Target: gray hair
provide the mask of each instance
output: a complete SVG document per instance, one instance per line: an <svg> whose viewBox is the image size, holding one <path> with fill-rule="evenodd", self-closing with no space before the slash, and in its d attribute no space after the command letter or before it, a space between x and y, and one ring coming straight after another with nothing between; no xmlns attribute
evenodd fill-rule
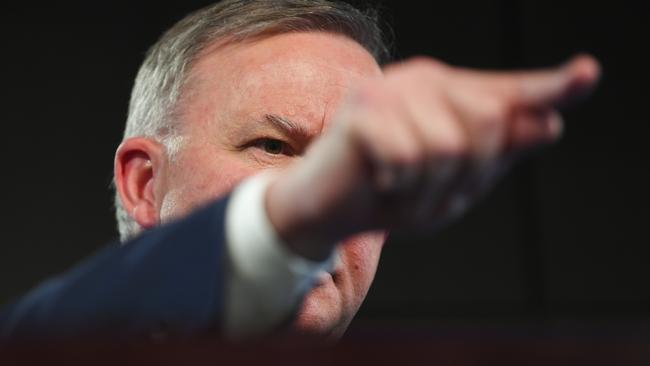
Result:
<svg viewBox="0 0 650 366"><path fill-rule="evenodd" d="M149 49L135 80L131 96L127 121L123 138L143 136L158 139L171 155L177 147L173 142L178 135L178 106L193 63L203 50L215 42L227 38L229 42L236 42L253 37L290 32L323 31L344 35L359 43L382 65L390 59L390 48L378 20L377 10L372 9L360 10L346 3L323 0L224 0L189 14L170 29ZM140 232L141 228L125 210L116 191L115 198L116 217L121 241L125 240Z"/></svg>

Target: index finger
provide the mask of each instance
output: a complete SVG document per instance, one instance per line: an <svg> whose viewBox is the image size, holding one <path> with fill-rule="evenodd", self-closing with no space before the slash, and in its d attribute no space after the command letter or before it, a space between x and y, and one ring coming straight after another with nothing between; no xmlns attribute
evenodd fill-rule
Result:
<svg viewBox="0 0 650 366"><path fill-rule="evenodd" d="M512 102L519 107L526 108L539 108L564 106L588 94L596 85L600 76L600 67L596 59L588 55L581 55L573 58L562 66L548 70L524 72L504 76L503 86L510 95Z"/></svg>
<svg viewBox="0 0 650 366"><path fill-rule="evenodd" d="M487 72L461 68L453 68L455 80L463 80L468 87L483 90L487 90L491 93L495 93L507 100L507 104L513 107L527 109L552 108L567 104L586 94L594 88L600 76L600 67L596 59L588 55L578 55L561 66L549 69L526 71Z"/></svg>

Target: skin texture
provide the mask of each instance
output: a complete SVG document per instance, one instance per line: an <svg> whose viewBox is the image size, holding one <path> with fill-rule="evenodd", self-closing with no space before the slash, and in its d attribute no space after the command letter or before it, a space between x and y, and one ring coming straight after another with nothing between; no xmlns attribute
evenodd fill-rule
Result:
<svg viewBox="0 0 650 366"><path fill-rule="evenodd" d="M328 250L327 244L317 248L306 243L330 243L352 233L375 228L405 227L425 223L429 228L442 226L466 211L471 204L480 198L511 165L531 150L560 138L563 122L555 107L566 104L590 91L598 80L600 71L597 62L589 56L579 56L559 68L526 72L482 72L452 67L428 58L419 58L388 66L383 77L365 80L339 109L335 125L307 152L303 163L294 165L270 186L267 196L269 217L289 246L308 257L319 258ZM307 197L294 204L290 198Z"/></svg>
<svg viewBox="0 0 650 366"><path fill-rule="evenodd" d="M266 169L282 168L299 159L311 142L330 126L333 113L354 85L367 78L380 77L381 70L372 57L360 45L342 36L322 33L299 33L279 35L250 42L216 47L203 54L192 69L190 86L184 97L181 118L183 122L181 147L173 157L168 156L159 145L148 139L133 139L124 143L118 152L118 156L131 154L137 157L124 157L136 170L143 170L150 158L155 169L144 174L144 178L132 178L135 186L150 187L132 190L143 192L126 199L137 221L144 227L150 227L184 215L199 206L225 195L244 178ZM385 236L383 232L370 232L347 239L341 249L341 262L332 278L326 277L306 297L296 319L295 328L304 332L338 336L344 331L364 299L374 276ZM292 120L305 132L305 136L286 135L262 122L268 113ZM261 138L270 138L283 142L282 151L270 150ZM123 180L120 172L131 169L116 168L116 180Z"/></svg>
<svg viewBox="0 0 650 366"><path fill-rule="evenodd" d="M326 277L306 295L292 328L297 331L333 338L340 337L358 309L374 277L387 229L421 223L439 227L462 213L487 190L509 165L530 149L555 141L560 135L562 122L555 108L592 89L600 75L597 62L584 55L559 68L530 72L486 72L455 68L424 57L389 66L383 73L370 55L354 41L335 34L308 32L276 35L236 44L217 45L205 51L193 67L179 112L182 125L177 151L172 154L151 138L126 139L117 150L115 169L116 184L125 208L144 229L184 215L196 207L228 193L241 180L264 169L283 169L267 190L265 202L270 221L292 251L309 259L322 259L340 242L341 261L332 277ZM291 134L274 127L267 116L294 121Z"/></svg>

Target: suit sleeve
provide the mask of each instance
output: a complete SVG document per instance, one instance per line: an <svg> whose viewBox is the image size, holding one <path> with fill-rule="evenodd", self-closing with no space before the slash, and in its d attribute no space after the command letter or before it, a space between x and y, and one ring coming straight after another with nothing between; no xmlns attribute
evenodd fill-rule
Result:
<svg viewBox="0 0 650 366"><path fill-rule="evenodd" d="M177 222L151 230L123 246L115 244L106 248L62 275L44 282L18 301L0 312L0 338L34 338L102 336L138 337L164 333L179 335L196 334L218 330L223 312L224 270L224 215L228 199L215 202Z"/></svg>

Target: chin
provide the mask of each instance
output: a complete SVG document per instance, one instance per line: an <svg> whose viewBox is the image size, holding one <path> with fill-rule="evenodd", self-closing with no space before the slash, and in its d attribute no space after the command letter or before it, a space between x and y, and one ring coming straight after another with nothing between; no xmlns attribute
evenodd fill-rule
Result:
<svg viewBox="0 0 650 366"><path fill-rule="evenodd" d="M342 337L362 303L372 282L379 258L380 250L385 238L385 232L371 232L352 237L345 241L341 247L339 262L333 275L323 274L314 287L307 293L291 326L290 333L326 340L335 341Z"/></svg>
<svg viewBox="0 0 650 366"><path fill-rule="evenodd" d="M341 293L335 284L331 277L323 280L306 295L302 303L291 328L296 335L336 341L343 335L354 315L349 313L346 309L345 299L343 299Z"/></svg>

